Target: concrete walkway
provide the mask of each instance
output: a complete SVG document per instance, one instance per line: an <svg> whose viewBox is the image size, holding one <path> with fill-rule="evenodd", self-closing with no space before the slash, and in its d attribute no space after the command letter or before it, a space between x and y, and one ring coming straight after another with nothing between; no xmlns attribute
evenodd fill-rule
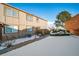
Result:
<svg viewBox="0 0 79 59"><path fill-rule="evenodd" d="M77 38L72 36L49 36L49 37L42 39L44 40L37 41L35 42L22 47L11 51L1 55L4 56L79 56L79 40L77 36Z"/></svg>

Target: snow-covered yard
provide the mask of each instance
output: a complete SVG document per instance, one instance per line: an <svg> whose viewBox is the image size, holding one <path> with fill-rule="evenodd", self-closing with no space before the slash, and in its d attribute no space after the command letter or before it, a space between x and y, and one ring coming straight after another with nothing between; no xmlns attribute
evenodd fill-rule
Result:
<svg viewBox="0 0 79 59"><path fill-rule="evenodd" d="M26 41L36 39L34 38L39 38L39 36L34 35L30 37L20 38L13 40L12 43L12 45L15 45ZM6 48L5 44L11 42L11 41L7 41L3 43L1 47L0 45L0 50L5 49Z"/></svg>
<svg viewBox="0 0 79 59"><path fill-rule="evenodd" d="M13 45L21 43L26 41L36 39L34 38L39 38L39 36L35 36L35 35L31 37L22 38L20 39L16 39Z"/></svg>
<svg viewBox="0 0 79 59"><path fill-rule="evenodd" d="M41 40L35 42L22 47L11 51L1 55L5 56L23 56L21 55L28 56L79 56L79 37L77 36L48 36L48 37Z"/></svg>

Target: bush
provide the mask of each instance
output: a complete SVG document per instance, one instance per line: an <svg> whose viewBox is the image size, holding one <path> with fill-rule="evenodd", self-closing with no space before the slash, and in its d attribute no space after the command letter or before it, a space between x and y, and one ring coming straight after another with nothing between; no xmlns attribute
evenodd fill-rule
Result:
<svg viewBox="0 0 79 59"><path fill-rule="evenodd" d="M36 30L36 35L40 35L38 34L44 35L49 34L49 30L45 29L38 29L40 30Z"/></svg>

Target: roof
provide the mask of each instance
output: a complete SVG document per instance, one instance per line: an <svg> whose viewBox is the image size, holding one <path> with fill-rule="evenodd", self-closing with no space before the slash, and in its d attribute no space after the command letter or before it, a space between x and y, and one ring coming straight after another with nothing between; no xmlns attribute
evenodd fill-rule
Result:
<svg viewBox="0 0 79 59"><path fill-rule="evenodd" d="M35 15L29 13L22 10L18 8L16 8L10 5L5 3L0 3L2 4L13 8L17 10L21 11L25 13L36 17L41 19L45 21L48 21L44 19Z"/></svg>
<svg viewBox="0 0 79 59"><path fill-rule="evenodd" d="M79 14L76 15L72 17L71 16L71 20L73 18L79 17Z"/></svg>
<svg viewBox="0 0 79 59"><path fill-rule="evenodd" d="M76 15L72 17L68 20L64 23L74 20L73 21L77 18L78 18L79 18L79 14ZM78 20L79 19L77 19L77 20Z"/></svg>

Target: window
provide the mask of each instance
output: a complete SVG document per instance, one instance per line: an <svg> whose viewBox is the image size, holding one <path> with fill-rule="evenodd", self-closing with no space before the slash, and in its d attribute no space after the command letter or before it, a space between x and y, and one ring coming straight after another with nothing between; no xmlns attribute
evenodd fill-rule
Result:
<svg viewBox="0 0 79 59"><path fill-rule="evenodd" d="M5 33L11 33L12 32L12 28L9 27L11 26L5 26Z"/></svg>
<svg viewBox="0 0 79 59"><path fill-rule="evenodd" d="M18 17L19 13L18 10L14 10L10 8L5 8L5 15L7 16Z"/></svg>
<svg viewBox="0 0 79 59"><path fill-rule="evenodd" d="M32 19L33 17L29 15L27 15L27 20L32 21Z"/></svg>
<svg viewBox="0 0 79 59"><path fill-rule="evenodd" d="M5 28L5 33L11 33L18 32L18 26L14 26L6 25Z"/></svg>
<svg viewBox="0 0 79 59"><path fill-rule="evenodd" d="M28 28L27 30L28 32L32 32L32 28Z"/></svg>
<svg viewBox="0 0 79 59"><path fill-rule="evenodd" d="M32 35L33 34L33 30L32 27L27 27L27 34L30 35L28 34Z"/></svg>
<svg viewBox="0 0 79 59"><path fill-rule="evenodd" d="M27 32L32 32L32 27L27 27Z"/></svg>
<svg viewBox="0 0 79 59"><path fill-rule="evenodd" d="M6 8L5 10L6 16L13 16L13 12L11 8Z"/></svg>
<svg viewBox="0 0 79 59"><path fill-rule="evenodd" d="M14 17L18 17L19 13L18 15L18 10L13 10L13 15Z"/></svg>
<svg viewBox="0 0 79 59"><path fill-rule="evenodd" d="M12 32L18 32L18 26L12 26Z"/></svg>

